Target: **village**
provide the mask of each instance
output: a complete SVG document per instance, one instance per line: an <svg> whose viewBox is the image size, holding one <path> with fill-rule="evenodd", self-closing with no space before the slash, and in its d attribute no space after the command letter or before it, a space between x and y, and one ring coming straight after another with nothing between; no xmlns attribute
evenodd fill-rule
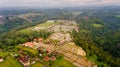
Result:
<svg viewBox="0 0 120 67"><path fill-rule="evenodd" d="M50 35L47 39L41 38L43 37L35 38L34 39L34 40L30 42L26 42L22 44L17 45L16 48L16 52L12 54L11 55L11 56L16 58L24 67L30 67L31 65L36 63L39 62L44 65L42 66L45 67L49 67L49 62L57 60L58 57L63 56L65 60L69 61L71 63L77 67L98 67L95 64L88 60L87 60L86 56L86 52L80 47L76 45L75 44L72 40L71 36L69 32L72 32L70 31L74 30L78 31L77 27L77 23L74 21L65 21L61 20L61 21L59 20L57 21L51 20L50 20L45 23L50 23L61 22L63 23L56 24L52 24L52 25L47 27L47 28L43 26L38 27L38 26L33 28L32 30L40 30L44 29L48 31L53 31L54 33ZM0 57L0 63L4 62L4 58Z"/></svg>

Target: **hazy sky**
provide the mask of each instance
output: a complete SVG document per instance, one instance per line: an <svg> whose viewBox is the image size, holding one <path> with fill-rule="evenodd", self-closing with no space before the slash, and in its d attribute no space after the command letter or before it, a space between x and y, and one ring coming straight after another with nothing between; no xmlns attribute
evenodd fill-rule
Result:
<svg viewBox="0 0 120 67"><path fill-rule="evenodd" d="M53 7L58 6L98 6L103 5L101 6L106 5L118 5L116 6L120 5L120 0L0 0L0 7L5 6L49 6Z"/></svg>

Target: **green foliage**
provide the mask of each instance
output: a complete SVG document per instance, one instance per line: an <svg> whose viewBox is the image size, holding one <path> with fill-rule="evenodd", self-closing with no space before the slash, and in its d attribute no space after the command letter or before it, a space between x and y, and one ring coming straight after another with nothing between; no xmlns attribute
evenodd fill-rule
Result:
<svg viewBox="0 0 120 67"><path fill-rule="evenodd" d="M44 67L44 65L39 62L36 62L36 63L30 66L31 67Z"/></svg>
<svg viewBox="0 0 120 67"><path fill-rule="evenodd" d="M56 58L58 59L50 63L50 67L77 67L75 66L71 63L67 61L61 56L58 58Z"/></svg>
<svg viewBox="0 0 120 67"><path fill-rule="evenodd" d="M0 52L0 57L4 57L3 58L9 55L11 53L9 52Z"/></svg>
<svg viewBox="0 0 120 67"><path fill-rule="evenodd" d="M38 55L38 51L34 49L26 47L21 46L17 46L15 47L21 50L25 50L24 51L28 52L28 54L34 56Z"/></svg>
<svg viewBox="0 0 120 67"><path fill-rule="evenodd" d="M16 59L11 57L7 57L1 64L0 62L0 67L23 67L21 63L16 60Z"/></svg>
<svg viewBox="0 0 120 67"><path fill-rule="evenodd" d="M20 32L12 31L8 33L1 35L0 40L0 44L3 48L3 46L7 46L7 45L12 46L24 43L24 42L31 41L35 38L37 38L41 37L45 39L49 37L48 36L53 32L49 32L42 30L40 31L31 31L28 33L24 32ZM13 33L14 33L14 34L13 35ZM3 40L3 38L4 38L4 39ZM5 45L3 45L3 44L4 44Z"/></svg>
<svg viewBox="0 0 120 67"><path fill-rule="evenodd" d="M98 60L98 57L95 55L88 57L88 59L96 63L96 65L97 63L99 67L111 67L103 62L99 62Z"/></svg>
<svg viewBox="0 0 120 67"><path fill-rule="evenodd" d="M97 28L102 27L102 25L100 24L92 24L93 26Z"/></svg>
<svg viewBox="0 0 120 67"><path fill-rule="evenodd" d="M102 21L101 22L99 18L97 21L97 19L92 17L92 18L88 20L80 19L79 18L75 20L78 22L79 26L79 32L73 31L71 34L74 42L78 45L82 47L87 53L87 57L92 59L93 61L97 63L99 67L110 67L108 66L114 67L118 67L120 66L119 61L120 63L120 59L116 57L120 57L119 56L119 45L118 47L119 41L119 36L120 36L118 31L110 32L110 30L108 30L108 26L105 27L105 25ZM90 25L93 24L99 24L104 25L100 28L96 28ZM86 32L85 32L81 30L86 30ZM115 58L114 56L115 54L116 56ZM116 46L117 44L117 48Z"/></svg>

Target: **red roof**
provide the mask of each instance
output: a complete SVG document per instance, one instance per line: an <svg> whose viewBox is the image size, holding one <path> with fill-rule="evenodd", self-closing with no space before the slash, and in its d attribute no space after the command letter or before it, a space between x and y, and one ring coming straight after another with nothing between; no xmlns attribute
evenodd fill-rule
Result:
<svg viewBox="0 0 120 67"><path fill-rule="evenodd" d="M23 57L17 59L24 63L28 62L28 59Z"/></svg>
<svg viewBox="0 0 120 67"><path fill-rule="evenodd" d="M52 51L48 48L46 48L47 51Z"/></svg>
<svg viewBox="0 0 120 67"><path fill-rule="evenodd" d="M26 46L33 47L36 46L31 42L27 42L23 44Z"/></svg>
<svg viewBox="0 0 120 67"><path fill-rule="evenodd" d="M38 38L38 41L41 42L43 41L43 38Z"/></svg>
<svg viewBox="0 0 120 67"><path fill-rule="evenodd" d="M43 58L43 60L48 61L50 60L50 57L47 56Z"/></svg>

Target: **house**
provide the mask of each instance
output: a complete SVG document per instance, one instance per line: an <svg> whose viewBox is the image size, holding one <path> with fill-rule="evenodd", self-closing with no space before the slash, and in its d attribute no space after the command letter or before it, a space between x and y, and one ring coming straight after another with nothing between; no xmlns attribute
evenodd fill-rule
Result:
<svg viewBox="0 0 120 67"><path fill-rule="evenodd" d="M26 58L25 57L21 57L17 59L24 65L25 66L26 66L30 65L30 61Z"/></svg>
<svg viewBox="0 0 120 67"><path fill-rule="evenodd" d="M60 53L55 51L51 53L53 54L52 55L56 57L60 55Z"/></svg>
<svg viewBox="0 0 120 67"><path fill-rule="evenodd" d="M0 62L3 62L3 58L1 56L0 58Z"/></svg>
<svg viewBox="0 0 120 67"><path fill-rule="evenodd" d="M43 42L44 41L43 38L38 38L38 42Z"/></svg>
<svg viewBox="0 0 120 67"><path fill-rule="evenodd" d="M51 58L47 56L42 59L45 61L49 61L50 59Z"/></svg>
<svg viewBox="0 0 120 67"><path fill-rule="evenodd" d="M33 48L34 47L35 47L34 43L30 42L27 42L23 44L24 46Z"/></svg>
<svg viewBox="0 0 120 67"><path fill-rule="evenodd" d="M47 48L46 47L46 51L48 54L51 50Z"/></svg>
<svg viewBox="0 0 120 67"><path fill-rule="evenodd" d="M57 59L55 58L57 57L54 56L50 57L51 62L52 61L55 61Z"/></svg>

